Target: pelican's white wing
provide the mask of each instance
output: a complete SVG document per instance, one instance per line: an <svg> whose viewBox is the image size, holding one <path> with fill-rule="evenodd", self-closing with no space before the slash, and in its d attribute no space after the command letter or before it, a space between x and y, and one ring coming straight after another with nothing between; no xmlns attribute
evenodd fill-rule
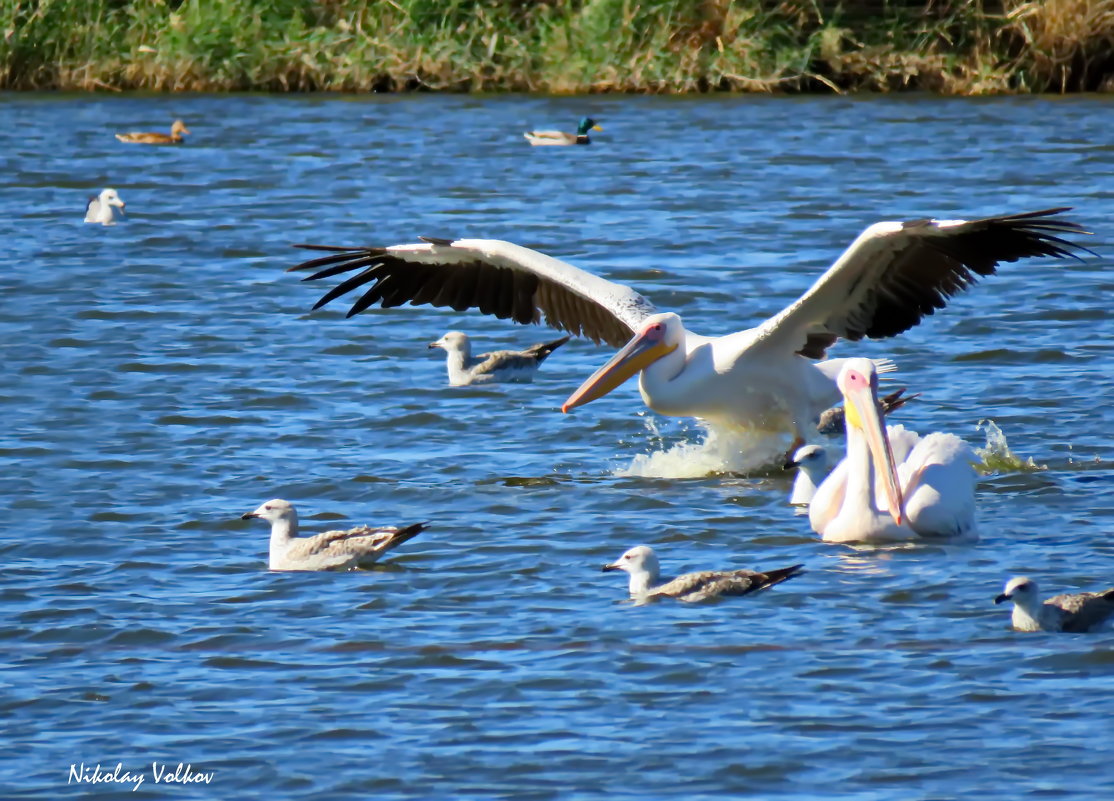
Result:
<svg viewBox="0 0 1114 801"><path fill-rule="evenodd" d="M836 339L886 338L904 332L946 305L948 298L977 282L978 278L994 274L998 264L1035 256L1074 257L1085 248L1064 239L1059 235L1088 233L1079 225L1056 216L1068 208L1054 209L966 221L925 219L906 222L882 222L869 226L807 292L786 309L763 323L758 332L765 346L820 359Z"/></svg>
<svg viewBox="0 0 1114 801"><path fill-rule="evenodd" d="M505 241L476 239L448 240L423 237L424 242L386 247L354 248L323 246L299 246L334 253L290 268L316 270L303 281L318 280L354 270L361 271L340 283L320 299L314 309L358 288L363 292L347 313L350 317L378 303L383 309L404 304L449 307L459 311L477 307L482 313L524 324L545 322L549 326L618 347L628 343L640 321L655 312L654 306L634 289L607 280L539 252Z"/></svg>

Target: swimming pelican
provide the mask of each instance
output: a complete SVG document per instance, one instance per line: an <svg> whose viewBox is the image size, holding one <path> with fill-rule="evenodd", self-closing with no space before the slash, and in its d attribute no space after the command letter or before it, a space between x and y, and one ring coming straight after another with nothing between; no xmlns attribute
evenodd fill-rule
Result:
<svg viewBox="0 0 1114 801"><path fill-rule="evenodd" d="M261 505L254 511L240 516L245 520L255 518L271 523L269 550L269 569L277 571L322 571L345 570L369 567L388 551L412 538L425 529L427 524L419 523L403 527L377 527L361 526L346 530L333 530L302 538L298 536L298 518L293 504L281 499L273 499Z"/></svg>
<svg viewBox="0 0 1114 801"><path fill-rule="evenodd" d="M631 597L642 604L660 597L667 597L690 603L716 599L726 596L742 596L761 590L790 579L801 572L803 564L761 572L742 569L729 571L705 571L684 574L673 579L662 582L658 560L651 547L643 545L633 547L620 556L615 562L602 567L603 572L624 570L629 576L628 588Z"/></svg>
<svg viewBox="0 0 1114 801"><path fill-rule="evenodd" d="M448 353L446 362L450 386L463 386L486 383L511 382L531 383L540 364L555 350L569 340L569 336L547 343L536 344L522 351L498 350L472 357L469 337L464 332L450 331L435 342L429 344L429 349L442 348Z"/></svg>
<svg viewBox="0 0 1114 801"><path fill-rule="evenodd" d="M586 145L590 144L589 130L601 131L603 130L592 118L584 117L579 122L577 132L573 134L560 131L548 130L526 132L523 135L532 146L553 146Z"/></svg>
<svg viewBox="0 0 1114 801"><path fill-rule="evenodd" d="M115 215L113 208L119 208L123 214L125 204L113 188L105 188L96 196L91 197L88 201L86 215L84 219L84 223L97 223L107 226L115 224Z"/></svg>
<svg viewBox="0 0 1114 801"><path fill-rule="evenodd" d="M908 541L926 537L975 539L975 488L977 476L971 464L978 461L966 442L952 434L936 432L922 437L899 426L884 427L877 392L877 372L870 359L848 359L836 380L845 399L847 455L816 491L808 510L811 527L827 541L844 542Z"/></svg>
<svg viewBox="0 0 1114 801"><path fill-rule="evenodd" d="M994 599L995 605L1009 600L1014 603L1011 619L1012 627L1019 631L1050 631L1085 632L1098 628L1114 615L1114 588L1093 593L1061 594L1041 602L1036 582L1026 577L1015 577L1008 581L1002 593Z"/></svg>
<svg viewBox="0 0 1114 801"><path fill-rule="evenodd" d="M191 133L180 118L172 123L170 134L154 132L138 132L118 133L114 135L119 141L127 143L158 144L162 145L169 144L179 144L183 142L183 135Z"/></svg>
<svg viewBox="0 0 1114 801"><path fill-rule="evenodd" d="M818 362L837 339L885 338L901 333L946 304L948 298L995 271L998 264L1032 256L1071 257L1085 249L1060 235L1085 233L1079 225L1056 216L1067 208L970 220L924 220L877 223L868 227L801 297L757 327L715 338L688 332L677 313L661 313L638 292L522 246L498 240L426 238L420 243L371 248L300 245L331 254L289 268L314 270L307 282L357 270L317 301L315 309L355 289L362 292L347 313L350 317L378 303L385 308L407 303L469 309L524 324L541 323L623 349L570 396L561 408L566 412L607 394L639 371L641 396L652 410L669 416L690 416L729 426L791 432L802 443L812 435L819 414L838 399L835 380L843 360Z"/></svg>

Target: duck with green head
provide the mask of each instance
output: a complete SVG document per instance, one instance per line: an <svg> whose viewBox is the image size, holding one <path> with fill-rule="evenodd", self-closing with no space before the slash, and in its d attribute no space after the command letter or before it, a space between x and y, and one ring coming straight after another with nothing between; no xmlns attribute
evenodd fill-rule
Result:
<svg viewBox="0 0 1114 801"><path fill-rule="evenodd" d="M592 118L585 117L580 120L576 134L557 131L533 131L522 134L532 146L546 146L587 145L591 143L588 134L589 130L603 131Z"/></svg>

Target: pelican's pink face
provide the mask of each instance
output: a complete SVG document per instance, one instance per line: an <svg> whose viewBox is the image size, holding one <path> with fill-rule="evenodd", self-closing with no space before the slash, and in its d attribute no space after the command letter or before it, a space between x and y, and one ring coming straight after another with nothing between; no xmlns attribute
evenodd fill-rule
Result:
<svg viewBox="0 0 1114 801"><path fill-rule="evenodd" d="M869 359L852 359L844 366L837 379L837 383L844 396L847 427L862 431L869 447L877 476L882 480L888 503L888 510L897 524L901 526L904 516L904 501L898 480L892 451L878 398L878 379L875 365Z"/></svg>
<svg viewBox="0 0 1114 801"><path fill-rule="evenodd" d="M567 413L570 409L584 405L609 393L641 370L677 349L678 345L674 337L670 337L671 327L680 326L680 320L676 315L664 314L647 318L642 328L627 345L583 383L563 404L562 411Z"/></svg>

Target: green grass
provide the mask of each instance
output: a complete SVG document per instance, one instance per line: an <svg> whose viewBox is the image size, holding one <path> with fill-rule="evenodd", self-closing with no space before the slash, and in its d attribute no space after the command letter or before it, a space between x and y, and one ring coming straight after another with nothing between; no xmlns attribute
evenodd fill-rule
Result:
<svg viewBox="0 0 1114 801"><path fill-rule="evenodd" d="M780 3L749 0L222 0L0 0L0 89L223 91L231 90L330 91L526 91L546 93L859 90L925 89L959 93L1103 88L1114 70L1114 0L1045 0L1036 4L1010 0L990 14L980 0L932 3L933 15L899 0L848 0L840 4L802 0Z"/></svg>

